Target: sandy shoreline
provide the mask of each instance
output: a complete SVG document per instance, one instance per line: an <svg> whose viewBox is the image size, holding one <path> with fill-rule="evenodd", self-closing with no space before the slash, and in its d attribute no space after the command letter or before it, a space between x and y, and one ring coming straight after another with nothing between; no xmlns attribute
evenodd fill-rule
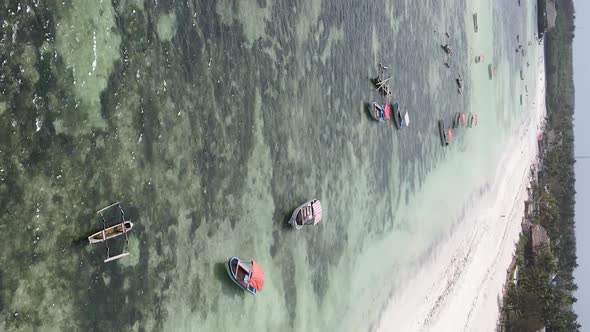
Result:
<svg viewBox="0 0 590 332"><path fill-rule="evenodd" d="M488 331L493 329L499 317L499 305L506 280L506 270L512 261L514 251L521 229L520 224L524 214L524 202L527 198L526 186L529 182L530 165L536 162L538 152L536 139L539 126L545 116L545 77L543 59L539 58L534 94L527 99L523 116L511 133L500 156L495 172L488 177L481 194L467 209L466 217L452 231L434 254L405 285L404 289L391 298L380 318L377 331Z"/></svg>

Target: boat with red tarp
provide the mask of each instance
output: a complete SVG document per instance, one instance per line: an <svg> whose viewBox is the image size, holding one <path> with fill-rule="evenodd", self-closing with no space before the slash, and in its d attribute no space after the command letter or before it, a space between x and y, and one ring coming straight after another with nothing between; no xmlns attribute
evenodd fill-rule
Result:
<svg viewBox="0 0 590 332"><path fill-rule="evenodd" d="M263 289L265 281L264 271L260 265L252 259L249 264L235 256L229 259L227 263L226 268L231 279L235 283L241 288L254 295L255 295Z"/></svg>
<svg viewBox="0 0 590 332"><path fill-rule="evenodd" d="M452 136L452 131L450 125L448 128L445 124L444 120L439 120L438 123L439 134L440 136L442 145L445 146L449 145L452 140L453 134Z"/></svg>
<svg viewBox="0 0 590 332"><path fill-rule="evenodd" d="M306 202L295 209L289 221L289 223L296 229L300 229L307 225L315 225L322 220L322 209L320 201L316 199L313 199Z"/></svg>
<svg viewBox="0 0 590 332"><path fill-rule="evenodd" d="M385 104L384 106L380 105L375 102L373 102L371 106L370 112L369 112L372 118L380 122L384 122L392 120L391 119L391 105L389 104Z"/></svg>

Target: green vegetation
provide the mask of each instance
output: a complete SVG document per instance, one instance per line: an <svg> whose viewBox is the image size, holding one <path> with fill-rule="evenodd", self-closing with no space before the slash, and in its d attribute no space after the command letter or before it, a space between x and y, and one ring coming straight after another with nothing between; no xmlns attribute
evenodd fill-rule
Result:
<svg viewBox="0 0 590 332"><path fill-rule="evenodd" d="M547 115L544 138L541 144L538 184L533 185L531 202L536 208L529 220L534 224L540 224L546 231L551 241L551 245L533 249L530 236L522 236L517 249L516 262L519 269L518 285L510 282L504 300L501 327L503 331L534 331L545 326L550 331L577 331L580 327L571 305L577 301L572 292L577 289L573 276L573 270L577 267L575 247L574 216L574 198L575 194L573 117L574 107L574 91L572 57L572 45L575 27L574 23L575 12L572 0L558 0L556 27L547 34L545 49L547 84Z"/></svg>

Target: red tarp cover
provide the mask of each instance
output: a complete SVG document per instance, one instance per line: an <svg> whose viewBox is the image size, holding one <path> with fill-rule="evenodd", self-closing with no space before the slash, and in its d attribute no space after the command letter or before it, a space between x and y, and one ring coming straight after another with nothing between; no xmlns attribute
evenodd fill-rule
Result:
<svg viewBox="0 0 590 332"><path fill-rule="evenodd" d="M452 132L452 131L449 127L447 137L448 142L451 142L453 137Z"/></svg>
<svg viewBox="0 0 590 332"><path fill-rule="evenodd" d="M465 113L462 113L461 115L461 119L463 124L466 124L466 117Z"/></svg>
<svg viewBox="0 0 590 332"><path fill-rule="evenodd" d="M389 120L391 116L391 105L389 104L385 104L384 114L385 118L385 119Z"/></svg>
<svg viewBox="0 0 590 332"><path fill-rule="evenodd" d="M252 265L252 274L249 283L249 285L253 286L257 291L261 291L264 286L265 279L264 276L264 270L253 260L251 261Z"/></svg>
<svg viewBox="0 0 590 332"><path fill-rule="evenodd" d="M317 201L315 202L314 202L312 207L314 212L315 218L314 225L318 223L322 220L322 208L320 202L321 201Z"/></svg>

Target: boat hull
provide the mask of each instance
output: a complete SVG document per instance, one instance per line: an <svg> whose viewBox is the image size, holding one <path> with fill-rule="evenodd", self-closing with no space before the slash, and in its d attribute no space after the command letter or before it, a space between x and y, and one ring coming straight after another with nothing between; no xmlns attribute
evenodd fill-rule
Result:
<svg viewBox="0 0 590 332"><path fill-rule="evenodd" d="M88 237L89 243L92 244L103 242L109 239L111 239L130 231L134 226L131 221L125 221L125 222L118 224L112 226L101 231L95 233Z"/></svg>
<svg viewBox="0 0 590 332"><path fill-rule="evenodd" d="M399 109L399 105L400 104L396 103L392 105L393 115L393 120L394 124L397 129L401 129L403 124L403 120L401 112Z"/></svg>
<svg viewBox="0 0 590 332"><path fill-rule="evenodd" d="M441 143L443 146L447 146L448 144L447 136L445 132L445 124L443 120L439 120L438 123L439 133L441 141Z"/></svg>
<svg viewBox="0 0 590 332"><path fill-rule="evenodd" d="M369 109L369 113L371 117L375 120L380 122L384 122L384 120L379 115L383 108L375 102L373 102L370 107Z"/></svg>
<svg viewBox="0 0 590 332"><path fill-rule="evenodd" d="M244 290L253 295L256 295L257 291L253 288L244 286L238 279L236 274L233 271L232 267L235 265L239 264L241 261L241 259L235 256L230 258L226 264L226 271L227 271L230 278L238 287Z"/></svg>
<svg viewBox="0 0 590 332"><path fill-rule="evenodd" d="M316 199L312 199L302 204L294 210L288 223L292 225L296 230L299 230L305 226L305 224L301 224L297 223L297 217L301 210L306 207L310 207L312 206L314 202L319 201Z"/></svg>

